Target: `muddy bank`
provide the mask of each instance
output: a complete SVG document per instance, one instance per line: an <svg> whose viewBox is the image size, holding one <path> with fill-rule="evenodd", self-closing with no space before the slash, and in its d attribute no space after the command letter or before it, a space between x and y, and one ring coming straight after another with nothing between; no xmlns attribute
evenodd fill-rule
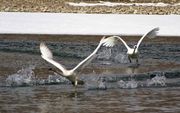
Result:
<svg viewBox="0 0 180 113"><path fill-rule="evenodd" d="M95 36L87 35L36 35L30 34L32 35L28 34L29 35L25 34L2 34L0 35L0 39L1 41L6 40L7 40L11 41L9 40L17 41L21 40L22 41L41 41L58 42L56 41L61 42L99 42L100 40L103 36L99 36L93 35ZM152 40L146 39L142 40L145 42L160 43L164 44L165 43L174 43L178 44L180 41L180 37L159 37ZM142 36L120 36L127 42L137 42L140 38Z"/></svg>

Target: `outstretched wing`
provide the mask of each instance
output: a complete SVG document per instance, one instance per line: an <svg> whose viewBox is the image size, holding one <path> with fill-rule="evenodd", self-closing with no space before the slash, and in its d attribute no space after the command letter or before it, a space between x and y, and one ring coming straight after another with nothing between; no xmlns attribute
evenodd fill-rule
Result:
<svg viewBox="0 0 180 113"><path fill-rule="evenodd" d="M95 54L84 63L78 67L75 71L75 72L79 75L84 68L85 67L91 63L93 59L94 60L97 56L97 54Z"/></svg>
<svg viewBox="0 0 180 113"><path fill-rule="evenodd" d="M142 41L145 37L147 37L151 39L151 38L155 38L156 37L159 30L159 28L157 27L155 28L154 28L142 36L140 40L138 41L137 45L137 49L138 49Z"/></svg>
<svg viewBox="0 0 180 113"><path fill-rule="evenodd" d="M49 48L44 44L46 43L41 42L40 45L40 50L42 55L41 56L43 59L52 64L62 71L63 72L66 70L64 66L53 60L53 55Z"/></svg>
<svg viewBox="0 0 180 113"><path fill-rule="evenodd" d="M111 36L105 39L104 40L103 46L110 47L112 47L116 45L118 41L117 42L117 37L113 36Z"/></svg>
<svg viewBox="0 0 180 113"><path fill-rule="evenodd" d="M117 36L111 36L107 38L104 40L104 42L103 46L109 47L113 47L116 43L117 45L118 40L122 41L122 42L129 51L130 48L127 44L121 37Z"/></svg>
<svg viewBox="0 0 180 113"><path fill-rule="evenodd" d="M40 45L40 51L42 55L43 56L50 59L53 59L53 55L49 48L44 44L46 43L41 42Z"/></svg>
<svg viewBox="0 0 180 113"><path fill-rule="evenodd" d="M85 66L91 62L94 57L95 57L97 52L100 48L103 43L104 43L105 37L103 37L98 45L94 51L86 58L82 61L74 68L71 70L76 71L79 67L79 69Z"/></svg>

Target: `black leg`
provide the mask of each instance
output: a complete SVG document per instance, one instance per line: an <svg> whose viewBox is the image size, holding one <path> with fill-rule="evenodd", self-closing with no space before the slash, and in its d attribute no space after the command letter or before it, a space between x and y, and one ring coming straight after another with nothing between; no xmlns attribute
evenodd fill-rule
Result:
<svg viewBox="0 0 180 113"><path fill-rule="evenodd" d="M131 63L131 59L129 55L128 58L130 63Z"/></svg>
<svg viewBox="0 0 180 113"><path fill-rule="evenodd" d="M138 60L138 56L136 59L136 60L137 65L139 61Z"/></svg>

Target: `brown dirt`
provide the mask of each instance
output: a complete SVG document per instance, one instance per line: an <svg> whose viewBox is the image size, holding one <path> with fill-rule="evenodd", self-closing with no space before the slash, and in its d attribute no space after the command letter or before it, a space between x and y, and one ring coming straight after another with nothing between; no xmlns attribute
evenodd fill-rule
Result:
<svg viewBox="0 0 180 113"><path fill-rule="evenodd" d="M0 11L3 12L43 12L68 13L108 13L127 14L157 14L161 15L166 14L180 14L180 6L175 6L157 7L151 6L147 7L143 6L114 6L116 7L103 6L83 7L77 7L68 5L67 2L98 2L98 0L81 0L77 1L73 0L0 0ZM147 2L145 3L151 2L156 3L161 2L173 4L175 3L179 3L180 1L180 0L110 0L109 1L114 2L123 2L130 3L128 2L134 3L136 2L143 3ZM109 0L101 0L102 1L107 1Z"/></svg>

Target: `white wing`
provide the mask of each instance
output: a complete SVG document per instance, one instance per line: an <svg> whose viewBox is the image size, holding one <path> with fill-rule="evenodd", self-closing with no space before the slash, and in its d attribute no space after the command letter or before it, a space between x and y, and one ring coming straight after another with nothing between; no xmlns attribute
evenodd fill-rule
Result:
<svg viewBox="0 0 180 113"><path fill-rule="evenodd" d="M142 36L140 40L138 41L137 45L137 49L138 49L142 41L145 37L147 37L151 39L151 38L155 38L156 37L159 30L158 26L157 28L154 28Z"/></svg>
<svg viewBox="0 0 180 113"><path fill-rule="evenodd" d="M149 31L145 36L151 39L151 38L155 38L156 37L159 30L159 27L155 28Z"/></svg>
<svg viewBox="0 0 180 113"><path fill-rule="evenodd" d="M97 56L97 54L95 54L90 58L85 62L85 63L80 66L81 70L86 66L92 62L92 60L94 60Z"/></svg>
<svg viewBox="0 0 180 113"><path fill-rule="evenodd" d="M45 58L53 59L53 57L52 53L49 48L44 44L46 43L41 42L40 45L40 49L42 56L47 57Z"/></svg>
<svg viewBox="0 0 180 113"><path fill-rule="evenodd" d="M116 45L117 43L117 38L115 36L111 36L105 39L104 40L103 46L110 47L112 47Z"/></svg>
<svg viewBox="0 0 180 113"><path fill-rule="evenodd" d="M72 69L73 71L77 70L77 69L85 66L92 61L92 60L96 55L97 52L100 48L103 43L104 43L105 37L103 37L100 42L96 48L89 56L79 63L76 67Z"/></svg>
<svg viewBox="0 0 180 113"><path fill-rule="evenodd" d="M43 59L52 64L62 71L63 72L67 71L66 70L64 66L53 60L53 55L49 48L44 44L46 43L40 43L40 50L42 55L41 56Z"/></svg>
<svg viewBox="0 0 180 113"><path fill-rule="evenodd" d="M113 47L116 43L117 45L118 40L117 42L117 39L121 41L122 41L122 42L129 51L130 48L127 44L121 37L117 36L111 36L107 38L106 38L103 45L107 47Z"/></svg>

